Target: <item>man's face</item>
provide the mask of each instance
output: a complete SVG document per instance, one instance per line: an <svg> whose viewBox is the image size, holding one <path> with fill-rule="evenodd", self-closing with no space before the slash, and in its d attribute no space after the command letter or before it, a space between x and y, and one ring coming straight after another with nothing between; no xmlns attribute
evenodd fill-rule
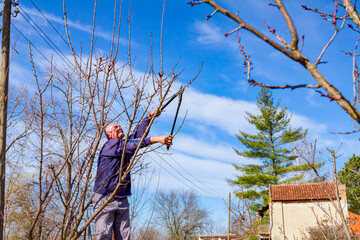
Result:
<svg viewBox="0 0 360 240"><path fill-rule="evenodd" d="M108 125L106 129L107 137L110 138L119 139L121 140L124 136L124 134L122 128L117 124L113 123L109 125Z"/></svg>

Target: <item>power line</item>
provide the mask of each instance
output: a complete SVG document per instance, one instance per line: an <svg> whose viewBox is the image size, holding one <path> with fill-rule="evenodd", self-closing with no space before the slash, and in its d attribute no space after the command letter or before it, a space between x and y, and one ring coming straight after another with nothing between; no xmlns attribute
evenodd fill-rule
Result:
<svg viewBox="0 0 360 240"><path fill-rule="evenodd" d="M34 0L31 0L31 1L34 6L40 13L44 18L50 25L54 30L60 37L65 43L68 47L71 47L70 44L63 36L54 26L51 22L46 16L38 7L33 1ZM74 51L75 56L79 58L82 63L84 64L86 63L82 60L83 59L79 57L78 54Z"/></svg>
<svg viewBox="0 0 360 240"><path fill-rule="evenodd" d="M36 47L34 43L29 40L16 26L11 22L11 24L18 32L24 39L28 41L30 45L32 45L35 50L51 65L52 65L57 72L66 79L67 79L67 77L53 65L51 61ZM110 108L110 112L111 110L113 114L118 115L120 114L115 110L116 109ZM71 83L71 80L70 83L75 89L79 91L79 90L76 86L76 85ZM123 119L119 119L122 120L124 123L124 120Z"/></svg>
<svg viewBox="0 0 360 240"><path fill-rule="evenodd" d="M175 168L158 153L156 153L158 156L160 158L169 166L183 178L197 189L195 189L191 186L190 186L182 181L168 170L164 167L163 168L173 176L183 183L184 184L192 189L196 191L200 190L201 191L210 197L215 199L222 198L218 196L216 196L212 193L211 193L198 185L185 176ZM157 161L152 158L155 162L159 164Z"/></svg>
<svg viewBox="0 0 360 240"><path fill-rule="evenodd" d="M31 21L30 23L30 21L21 13L24 18L29 24L39 35L60 58L72 69L76 70L76 68L75 64L70 61L66 56L56 45L48 36L29 15L20 5L21 10L27 15L27 16ZM35 3L31 0L31 1L34 6L40 13L44 18L67 45L67 46L71 46L69 44L46 16ZM113 114L118 115L120 114L112 108L110 110ZM61 57L59 53L54 49L48 41L49 41L50 41L55 48L60 52L63 57ZM31 22L36 26L41 32L42 34L31 24ZM116 102L120 103L119 100L115 98ZM80 61L85 64L84 61L80 58ZM74 52L75 56L79 57L76 53L77 52ZM49 40L47 41L46 39L42 36L44 36ZM111 81L115 78L110 78ZM121 120L122 122L126 122L122 119ZM67 61L64 60L66 59Z"/></svg>
<svg viewBox="0 0 360 240"><path fill-rule="evenodd" d="M27 40L30 44L31 45L33 46L36 51L37 49L37 51L48 63L52 65L52 63L37 47L22 33L12 22L11 25L19 32L17 33L21 33L19 34L26 39L24 40ZM54 67L66 80L66 77L54 66Z"/></svg>
<svg viewBox="0 0 360 240"><path fill-rule="evenodd" d="M150 156L147 156L150 158L156 163L163 169L178 180L179 181L191 189L197 192L199 191L196 189L192 186L191 186L185 182L183 181L178 177L172 173L166 168L160 164L160 163ZM218 197L208 196L214 199L218 199L216 198Z"/></svg>
<svg viewBox="0 0 360 240"><path fill-rule="evenodd" d="M50 48L54 50L54 51L68 66L69 67L75 70L76 69L74 65L72 63L65 55L57 46L48 36L38 25L29 15L20 5L19 6L22 11L20 13L29 24L38 34L47 44ZM25 14L25 15L22 13L23 11ZM34 26L34 25L37 27L36 29ZM56 51L54 48L54 47L57 49ZM45 36L46 38L46 39L44 38ZM25 16L26 14L26 18Z"/></svg>
<svg viewBox="0 0 360 240"><path fill-rule="evenodd" d="M69 67L75 71L76 71L76 67L66 56L57 46L48 36L29 15L20 5L21 10L26 14L27 18L20 12L21 14L24 18L29 24L38 34L47 44L68 66ZM54 27L37 6L33 3L34 5L38 10L50 24L65 42L68 46L70 45L66 42L66 41L61 35ZM119 115L119 113L113 109L110 110L116 115ZM32 22L41 32L41 33L30 23ZM48 41L43 37L45 36L48 40ZM58 51L58 52L53 48L55 47ZM49 40L52 44L52 45L48 42ZM58 53L60 51L61 55ZM118 102L117 98L115 100ZM75 89L80 90L76 88L75 86ZM49 60L47 60L50 64ZM30 42L27 38L26 39ZM37 51L39 52L38 48ZM43 53L42 56L44 57Z"/></svg>
<svg viewBox="0 0 360 240"><path fill-rule="evenodd" d="M58 56L67 64L70 69L76 70L76 68L73 64L56 45L47 35L26 12L23 8L20 7L22 11L26 14L28 18L27 18L21 13L24 18L29 24L39 35ZM50 60L46 58L44 54L26 37L25 36L20 30L11 23L20 34L36 49L49 64L52 64ZM115 115L119 115L119 113L114 109L110 109ZM55 67L56 70L65 78L66 78L59 70ZM41 32L41 33L30 23L32 22ZM52 45L43 37L45 36L52 44ZM55 47L61 54L61 55L53 48ZM75 85L75 89L80 90L78 89L77 89ZM117 98L115 100L118 102Z"/></svg>
<svg viewBox="0 0 360 240"><path fill-rule="evenodd" d="M63 35L59 33L59 32L48 19L44 13L43 15L43 13L33 1L34 0L30 0L31 2L34 6L46 20L55 31L62 39L68 46L70 46L68 42L66 42L68 41L64 39Z"/></svg>
<svg viewBox="0 0 360 240"><path fill-rule="evenodd" d="M222 195L218 193L218 192L211 188L206 185L194 176L188 171L183 167L170 155L169 154L169 158L170 158L181 168L195 180L200 184L204 186L206 188L213 192L215 194L217 194Z"/></svg>

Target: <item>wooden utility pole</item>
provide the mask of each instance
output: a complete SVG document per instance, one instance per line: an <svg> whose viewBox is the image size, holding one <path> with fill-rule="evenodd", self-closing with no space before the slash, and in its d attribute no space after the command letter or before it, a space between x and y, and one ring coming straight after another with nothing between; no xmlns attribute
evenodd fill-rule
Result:
<svg viewBox="0 0 360 240"><path fill-rule="evenodd" d="M6 139L7 117L8 90L9 72L9 64L10 42L10 32L11 10L11 0L4 0L3 14L2 37L1 58L0 81L0 149L0 212L0 240L4 240L4 217L5 195L5 172Z"/></svg>
<svg viewBox="0 0 360 240"><path fill-rule="evenodd" d="M229 193L229 199L228 214L228 235L227 239L230 240L230 224L231 226L230 221L230 214L231 200L231 193Z"/></svg>

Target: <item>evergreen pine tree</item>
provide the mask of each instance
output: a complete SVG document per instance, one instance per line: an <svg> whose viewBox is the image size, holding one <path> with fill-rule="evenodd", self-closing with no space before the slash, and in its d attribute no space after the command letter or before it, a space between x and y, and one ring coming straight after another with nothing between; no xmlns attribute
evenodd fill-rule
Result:
<svg viewBox="0 0 360 240"><path fill-rule="evenodd" d="M338 178L341 183L346 185L347 200L349 205L349 211L350 211L356 214L360 214L360 175L358 174L360 171L360 157L354 154L345 164L343 168L338 172Z"/></svg>
<svg viewBox="0 0 360 240"><path fill-rule="evenodd" d="M242 131L236 136L246 150L235 149L237 154L247 159L251 160L251 164L238 165L234 164L234 168L242 173L238 175L236 180L228 180L229 183L238 187L243 190L237 193L238 197L255 201L251 208L252 210L256 210L260 209L261 205L267 205L269 196L269 184L273 184L292 183L301 181L303 176L301 172L310 168L307 164L301 165L296 163L296 156L292 153L290 144L302 138L306 132L301 128L292 129L289 124L290 120L285 108L279 109L279 102L275 104L273 100L271 90L267 88L262 88L257 98L257 106L260 111L259 116L246 112L249 123L255 126L257 130L257 134L252 134Z"/></svg>

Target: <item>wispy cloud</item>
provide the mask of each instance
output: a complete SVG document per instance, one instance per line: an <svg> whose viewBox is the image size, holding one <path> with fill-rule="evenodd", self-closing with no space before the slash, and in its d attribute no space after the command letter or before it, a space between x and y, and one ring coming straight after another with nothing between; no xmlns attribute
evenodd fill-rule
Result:
<svg viewBox="0 0 360 240"><path fill-rule="evenodd" d="M182 109L188 109L188 113L186 121L186 124L192 124L206 127L206 129L214 129L209 132L219 130L224 132L231 136L232 136L240 130L254 133L255 129L254 126L250 125L246 119L245 119L247 111L253 114L259 114L259 111L256 105L256 102L241 100L236 100L226 97L217 96L212 94L206 94L190 88L185 91L184 95ZM319 138L328 132L328 128L324 123L320 123L306 116L294 113L288 110L291 120L292 127L301 127L305 129L309 129L309 131L313 137ZM174 108L170 111L165 111L164 115L172 115L176 107L177 106L169 106L169 108Z"/></svg>
<svg viewBox="0 0 360 240"><path fill-rule="evenodd" d="M199 43L204 44L217 44L224 40L224 36L221 32L221 28L212 23L208 22L196 21L194 25L196 30L198 31L199 35L196 39Z"/></svg>
<svg viewBox="0 0 360 240"><path fill-rule="evenodd" d="M245 92L248 90L249 84L247 80L244 79L246 79L246 75L245 74L239 78L234 78L236 79L229 78L226 74L222 73L220 73L220 77L224 80L224 82L230 86L233 86L233 90L238 91ZM242 65L241 67L243 67Z"/></svg>
<svg viewBox="0 0 360 240"><path fill-rule="evenodd" d="M191 188L204 195L209 195L213 196L216 195L217 197L226 195L232 189L225 180L227 178L231 178L236 173L234 168L231 164L223 163L217 161L206 159L201 159L177 153L170 156L165 155L161 156L153 154L148 156L147 161L149 161L151 165L154 169L159 169L159 165L161 165L161 173L160 184L161 188ZM153 189L157 186L153 185Z"/></svg>
<svg viewBox="0 0 360 240"><path fill-rule="evenodd" d="M185 91L183 99L183 109L188 109L187 120L196 122L202 125L205 125L211 128L224 131L233 136L240 129L251 129L251 127L244 117L246 111L253 112L257 112L257 108L255 103L242 100L234 100L230 98L217 96L215 95L202 93L191 88ZM170 110L168 114L172 114Z"/></svg>
<svg viewBox="0 0 360 240"><path fill-rule="evenodd" d="M30 78L33 79L33 74L29 69L25 69L22 65L17 64L16 62L12 61L11 63L9 77L9 81L12 87L16 87L19 88L23 86L24 86L31 91L35 90L35 88L33 84L30 83L34 81L31 81Z"/></svg>
<svg viewBox="0 0 360 240"><path fill-rule="evenodd" d="M210 159L223 162L234 163L239 157L232 148L230 144L222 141L218 141L216 145L210 141L201 140L190 135L182 134L176 137L176 145L174 145L173 150L192 155L193 156L199 157L203 159Z"/></svg>
<svg viewBox="0 0 360 240"><path fill-rule="evenodd" d="M305 116L303 116L296 114L291 114L290 112L291 124L295 127L300 127L310 129L312 133L323 133L327 131L327 128L325 124L319 123Z"/></svg>
<svg viewBox="0 0 360 240"><path fill-rule="evenodd" d="M50 25L39 11L33 8L21 7L25 11L24 14L26 17L26 12L32 19L36 19L36 25L43 27L50 27ZM90 34L92 33L92 25L86 24L76 21L76 22L69 19L68 18L67 23L69 28L72 29L78 30L85 33ZM99 37L103 39L108 41L112 41L112 33L102 29L100 27L96 27L94 32L96 37ZM64 27L64 21L63 17L60 17L53 14L42 11L46 18L54 24L60 24ZM28 25L27 21L20 15L13 20L16 22L22 22L26 25L18 26L25 29L29 29ZM120 44L127 45L127 41L123 38L120 38ZM62 30L56 29L60 32L62 32L63 36L66 37L63 27ZM32 31L33 34L36 34L35 31ZM33 26L35 25L31 20Z"/></svg>
<svg viewBox="0 0 360 240"><path fill-rule="evenodd" d="M196 42L203 45L213 46L224 45L221 47L229 47L232 49L238 49L238 45L237 45L236 41L231 40L224 37L224 30L222 29L213 22L209 21L198 21L198 20L194 22L193 27L197 33Z"/></svg>
<svg viewBox="0 0 360 240"><path fill-rule="evenodd" d="M318 100L319 95L315 95L315 91L313 90L308 90L307 93L308 93L305 98L308 103L309 103L311 107L321 107L322 105ZM315 100L315 97L317 97L317 100Z"/></svg>

